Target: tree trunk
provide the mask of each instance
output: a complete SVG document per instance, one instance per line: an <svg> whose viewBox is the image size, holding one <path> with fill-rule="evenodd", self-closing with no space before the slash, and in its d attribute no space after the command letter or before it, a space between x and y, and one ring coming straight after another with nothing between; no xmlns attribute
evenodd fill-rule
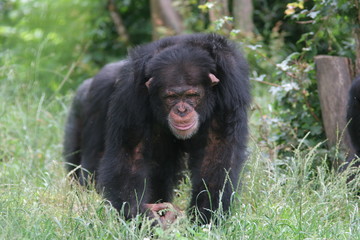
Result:
<svg viewBox="0 0 360 240"><path fill-rule="evenodd" d="M115 28L121 41L125 43L127 46L129 43L129 38L128 34L124 25L121 17L117 10L117 8L114 0L109 0L107 5L110 15L115 26Z"/></svg>
<svg viewBox="0 0 360 240"><path fill-rule="evenodd" d="M252 35L254 30L253 15L253 4L252 0L233 0L233 8L234 24L235 28L241 30L241 32L245 35Z"/></svg>
<svg viewBox="0 0 360 240"><path fill-rule="evenodd" d="M356 58L355 65L356 75L360 74L360 4L358 1L354 1L357 9L358 11L358 15L356 20L355 21L355 26L356 26L354 31L354 35L356 43Z"/></svg>
<svg viewBox="0 0 360 240"><path fill-rule="evenodd" d="M156 40L164 36L167 36L179 34L184 31L184 27L181 18L179 14L174 8L171 0L151 0L151 15L153 30L153 40Z"/></svg>
<svg viewBox="0 0 360 240"><path fill-rule="evenodd" d="M348 150L352 149L349 136L345 128L347 124L346 119L346 113L348 96L348 92L351 84L352 78L351 62L348 58L331 56L315 56L316 71L316 75L318 83L318 87L323 123L328 141L329 147L336 146L339 142L341 149Z"/></svg>
<svg viewBox="0 0 360 240"><path fill-rule="evenodd" d="M219 19L225 16L229 16L229 11L228 6L229 8L228 1L229 0L210 0L207 2L213 2L214 4L214 6L210 9L209 10L209 17L211 22L214 22Z"/></svg>
<svg viewBox="0 0 360 240"><path fill-rule="evenodd" d="M215 22L226 16L230 16L229 8L229 4L228 0L208 0L208 2L213 2L214 4L214 6L213 7L209 9L209 18L210 22L214 25ZM223 30L228 33L232 28L232 24L229 22L224 22L222 29Z"/></svg>

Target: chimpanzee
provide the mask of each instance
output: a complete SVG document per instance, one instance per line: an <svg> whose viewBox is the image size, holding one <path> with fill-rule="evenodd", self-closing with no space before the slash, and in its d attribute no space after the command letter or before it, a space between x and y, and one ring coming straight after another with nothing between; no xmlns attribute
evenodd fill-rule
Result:
<svg viewBox="0 0 360 240"><path fill-rule="evenodd" d="M199 211L203 222L208 222L212 216L212 212L220 207L226 212L229 208L233 192L237 189L239 173L246 158L246 152L248 129L247 110L251 99L249 87L248 68L246 61L234 43L221 36L214 34L193 34L165 38L146 45L139 46L131 50L127 59L106 66L93 78L87 80L79 87L72 105L65 131L64 154L68 167L83 185L87 183L90 175L94 176L97 188L116 209L122 210L128 219L139 213L145 213L153 217L160 210L166 208L164 203L171 201L173 188L185 166L190 170L192 185L191 208Z"/></svg>
<svg viewBox="0 0 360 240"><path fill-rule="evenodd" d="M348 130L353 147L354 147L355 153L359 158L360 156L360 76L359 74L354 80L350 89L349 94L347 113L347 121L349 122L348 126ZM360 165L358 161L357 165Z"/></svg>

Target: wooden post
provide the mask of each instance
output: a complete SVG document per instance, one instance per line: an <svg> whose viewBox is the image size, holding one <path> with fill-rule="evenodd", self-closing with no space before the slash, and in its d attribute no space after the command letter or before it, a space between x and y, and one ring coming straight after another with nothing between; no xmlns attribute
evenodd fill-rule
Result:
<svg viewBox="0 0 360 240"><path fill-rule="evenodd" d="M316 73L318 84L318 88L323 122L328 142L329 147L334 146L340 142L340 147L344 150L351 151L351 147L349 135L345 129L347 123L346 120L346 113L348 97L348 93L351 83L353 75L351 66L351 62L348 58L332 56L316 56L315 59L316 69Z"/></svg>

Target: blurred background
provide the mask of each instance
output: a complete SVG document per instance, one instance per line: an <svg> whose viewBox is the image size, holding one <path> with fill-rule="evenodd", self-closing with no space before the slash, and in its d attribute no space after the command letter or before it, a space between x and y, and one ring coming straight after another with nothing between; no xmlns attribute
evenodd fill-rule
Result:
<svg viewBox="0 0 360 240"><path fill-rule="evenodd" d="M326 139L323 126L315 72L314 57L324 54L349 58L354 64L359 50L359 5L358 0L301 0L297 1L257 0L219 0L215 1L195 0L139 0L135 1L121 0L84 1L80 0L40 0L1 0L0 5L0 77L2 88L11 88L6 94L26 94L30 91L45 98L71 92L85 79L95 74L104 64L125 58L129 48L169 35L199 32L217 32L237 41L244 52L250 64L254 97L253 108L256 120L251 122L257 131L253 133L258 143L267 147L267 154L272 157L290 150L289 146L295 145L308 134L305 141L308 146L313 146Z"/></svg>
<svg viewBox="0 0 360 240"><path fill-rule="evenodd" d="M360 230L358 198L352 196L345 179L352 173L338 174L337 169L346 158L350 147L341 141L345 126L326 127L327 117L323 108L319 72L338 70L335 80L345 72L348 79L322 84L332 89L343 89L327 98L330 103L347 102L347 90L352 78L360 71L360 11L359 0L136 0L0 0L0 239L146 239L150 236L157 236L161 239L189 239L180 237L187 234L194 239L356 239ZM68 187L62 161L63 127L74 92L81 82L97 73L104 64L125 58L129 49L165 36L197 32L215 32L228 37L238 44L249 62L253 99L250 115L251 131L249 149L249 161L245 169L243 193L241 202L223 228L209 230L200 228L194 231L191 222L164 236L160 229L152 233L151 226L138 219L130 225L122 221L114 221L114 214L94 191L89 194ZM175 192L177 205L184 209L188 198L189 182L185 180ZM323 55L333 63L320 68ZM329 110L340 118L344 118L340 110ZM339 57L344 65L335 64Z"/></svg>

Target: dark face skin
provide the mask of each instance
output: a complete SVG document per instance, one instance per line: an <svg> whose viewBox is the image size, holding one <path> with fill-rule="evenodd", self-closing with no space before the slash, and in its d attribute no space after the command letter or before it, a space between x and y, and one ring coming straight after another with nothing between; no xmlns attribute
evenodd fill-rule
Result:
<svg viewBox="0 0 360 240"><path fill-rule="evenodd" d="M166 119L168 127L176 138L183 140L189 139L196 134L200 126L200 118L199 114L196 110L199 105L204 101L205 95L205 88L204 83L200 80L209 81L208 83L211 87L218 84L219 80L216 76L210 73L203 75L199 72L195 77L188 73L188 77L180 77L170 83L170 84L166 81L162 82L161 87L156 95L160 98L160 101L163 106L162 108L166 115ZM149 89L152 84L153 77L146 82L146 85ZM168 79L168 77L164 76L159 79Z"/></svg>
<svg viewBox="0 0 360 240"><path fill-rule="evenodd" d="M198 130L200 125L199 120L199 116L195 109L199 104L204 96L204 90L202 86L191 86L182 84L181 86L176 86L168 88L161 92L160 95L163 101L166 111L168 114L167 118L169 127L176 138L185 140L191 138Z"/></svg>

